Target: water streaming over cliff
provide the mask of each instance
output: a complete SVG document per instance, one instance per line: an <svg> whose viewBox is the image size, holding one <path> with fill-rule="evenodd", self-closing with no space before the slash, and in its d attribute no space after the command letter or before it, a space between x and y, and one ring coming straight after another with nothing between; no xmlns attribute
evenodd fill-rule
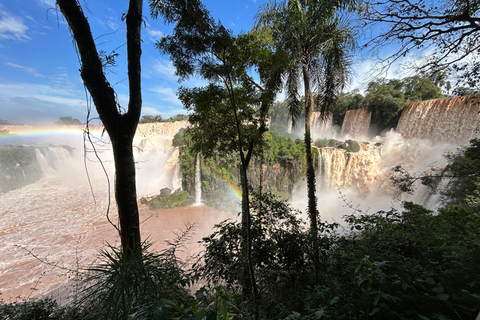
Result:
<svg viewBox="0 0 480 320"><path fill-rule="evenodd" d="M323 138L327 137L331 137L336 135L336 129L333 125L333 118L332 114L329 114L323 117L322 117L320 112L312 112L312 116L310 122L311 137L313 141L314 140ZM305 122L303 118L298 119L294 127L290 116L288 120L287 132L295 135L302 139L303 139L305 131Z"/></svg>
<svg viewBox="0 0 480 320"><path fill-rule="evenodd" d="M327 188L331 189L342 188L352 188L361 195L367 195L370 191L372 185L375 181L377 170L380 160L380 156L377 150L374 146L362 144L360 152L348 152L344 149L328 148L323 148L319 149L319 153L317 169L317 183L321 190Z"/></svg>
<svg viewBox="0 0 480 320"><path fill-rule="evenodd" d="M401 200L413 201L433 209L440 205L440 197L434 194L426 187L420 186L413 195L406 195L396 198L397 190L390 179L393 167L400 165L412 174L420 174L433 167L441 167L446 164L445 153L453 151L461 144L467 143L469 139L478 136L478 125L480 121L480 96L469 96L410 103L405 107L397 127L397 132L392 130L381 137L376 137L365 144L361 143L361 149L358 153L335 148L320 148L317 167L317 195L321 217L340 222L342 215L352 213L352 207L360 206L361 210L384 210L390 207L400 208ZM370 114L365 110L350 110L345 117L341 137L363 138L368 129ZM296 187L291 200L298 209L304 210L306 201L306 183L303 181Z"/></svg>
<svg viewBox="0 0 480 320"><path fill-rule="evenodd" d="M346 137L344 136L348 136L353 139L362 138L366 138L367 136L371 118L371 112L367 109L355 109L353 110L348 110L345 115L340 135Z"/></svg>
<svg viewBox="0 0 480 320"><path fill-rule="evenodd" d="M312 140L320 139L326 137L333 136L333 129L332 125L333 119L332 114L329 114L322 117L320 112L313 112L311 120L311 134Z"/></svg>
<svg viewBox="0 0 480 320"><path fill-rule="evenodd" d="M202 189L201 170L200 159L200 155L198 152L196 157L195 176L195 202L194 204L198 206L202 204Z"/></svg>
<svg viewBox="0 0 480 320"><path fill-rule="evenodd" d="M448 98L410 103L404 109L396 129L404 138L415 138L428 139L436 143L446 142L451 143L465 143L477 135L476 131L480 120L480 95L468 96Z"/></svg>
<svg viewBox="0 0 480 320"><path fill-rule="evenodd" d="M175 190L181 187L181 173L178 164L179 150L173 147L172 143L173 137L183 128L188 126L188 121L179 121L177 122L149 123L143 124L139 124L134 141L135 153L135 158L137 162L137 179L143 182L137 184L138 194L143 195L158 194L159 190L166 187Z"/></svg>

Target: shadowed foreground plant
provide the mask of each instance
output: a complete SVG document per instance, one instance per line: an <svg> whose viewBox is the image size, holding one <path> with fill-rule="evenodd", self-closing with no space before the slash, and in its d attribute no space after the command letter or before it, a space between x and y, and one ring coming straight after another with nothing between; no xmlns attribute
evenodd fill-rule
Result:
<svg viewBox="0 0 480 320"><path fill-rule="evenodd" d="M189 237L194 225L187 225L186 230L179 234L176 240L167 243L170 247L157 254L149 251L151 244L147 243L142 243L142 252L127 259L121 248L108 245L106 249L102 250L101 255L103 262L89 269L90 273L86 281L88 285L80 302L84 307L91 310L92 318L115 319L171 319L171 313L177 311L171 306L178 302L187 303L193 299L185 288L193 282L183 269L184 263L175 255L182 245Z"/></svg>

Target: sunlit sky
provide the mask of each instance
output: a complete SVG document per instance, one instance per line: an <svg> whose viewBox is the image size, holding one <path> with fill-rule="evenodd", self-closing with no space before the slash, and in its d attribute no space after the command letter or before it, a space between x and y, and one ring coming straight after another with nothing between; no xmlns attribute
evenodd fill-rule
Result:
<svg viewBox="0 0 480 320"><path fill-rule="evenodd" d="M87 98L79 73L79 63L69 30L60 12L55 10L55 0L0 0L0 119L16 124L53 123L61 117L74 117L85 123L87 110ZM164 24L162 20L155 20L149 17L148 1L144 0L145 25L142 31L143 44L142 65L143 115L160 115L165 118L182 113L186 113L176 96L178 85L169 57L160 55L154 44L163 34L170 34L172 27ZM119 53L116 66L109 69L107 77L118 94L120 104L126 108L128 98L128 90L126 76L125 24L121 19L128 7L128 0L81 0L99 50ZM203 2L214 18L220 21L235 34L250 30L254 21L254 17L264 0L204 0ZM364 61L355 65L355 75L349 89L364 85L366 81L363 70L371 68L371 61ZM187 83L181 83L187 86L205 85L201 79L192 79Z"/></svg>

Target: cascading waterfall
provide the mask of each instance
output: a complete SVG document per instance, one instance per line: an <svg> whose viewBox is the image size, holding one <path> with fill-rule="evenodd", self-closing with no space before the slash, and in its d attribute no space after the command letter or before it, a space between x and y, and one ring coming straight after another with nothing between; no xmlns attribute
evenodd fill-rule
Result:
<svg viewBox="0 0 480 320"><path fill-rule="evenodd" d="M319 162L317 172L317 183L320 190L326 188L335 190L337 188L353 188L360 194L366 195L370 192L372 184L374 183L378 165L380 161L380 157L375 147L362 144L361 152L350 153L345 150L328 147L319 149Z"/></svg>
<svg viewBox="0 0 480 320"><path fill-rule="evenodd" d="M396 129L403 137L408 139L415 138L428 139L435 143L455 143L459 144L467 142L476 136L475 132L480 121L480 95L468 96L448 98L410 103L404 109Z"/></svg>
<svg viewBox="0 0 480 320"><path fill-rule="evenodd" d="M201 184L202 186L201 177L200 155L198 152L197 155L196 159L195 178L195 205L202 205L202 195Z"/></svg>
<svg viewBox="0 0 480 320"><path fill-rule="evenodd" d="M369 128L371 119L371 112L367 109L355 109L353 110L348 110L345 115L341 131L341 136L348 136L353 139L366 137L368 133Z"/></svg>

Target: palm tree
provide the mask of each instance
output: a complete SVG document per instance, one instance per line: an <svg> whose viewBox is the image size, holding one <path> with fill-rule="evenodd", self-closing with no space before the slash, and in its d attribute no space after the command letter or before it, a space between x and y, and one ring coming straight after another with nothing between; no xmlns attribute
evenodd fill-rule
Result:
<svg viewBox="0 0 480 320"><path fill-rule="evenodd" d="M310 122L314 106L314 95L323 117L327 115L329 109L336 100L348 78L351 53L355 46L354 38L352 29L348 27L345 20L337 13L336 9L344 9L351 5L350 0L338 0L334 2L313 0L287 0L280 2L270 2L263 5L257 17L257 27L266 27L270 29L278 50L284 50L289 56L289 62L285 69L285 83L289 110L294 125L302 111L299 90L303 84L305 103L305 140L307 167L308 213L310 220L310 228L313 244L314 273L317 278L319 270L318 229L318 214L316 198L315 175L311 146ZM303 79L303 83L300 80L300 75Z"/></svg>

